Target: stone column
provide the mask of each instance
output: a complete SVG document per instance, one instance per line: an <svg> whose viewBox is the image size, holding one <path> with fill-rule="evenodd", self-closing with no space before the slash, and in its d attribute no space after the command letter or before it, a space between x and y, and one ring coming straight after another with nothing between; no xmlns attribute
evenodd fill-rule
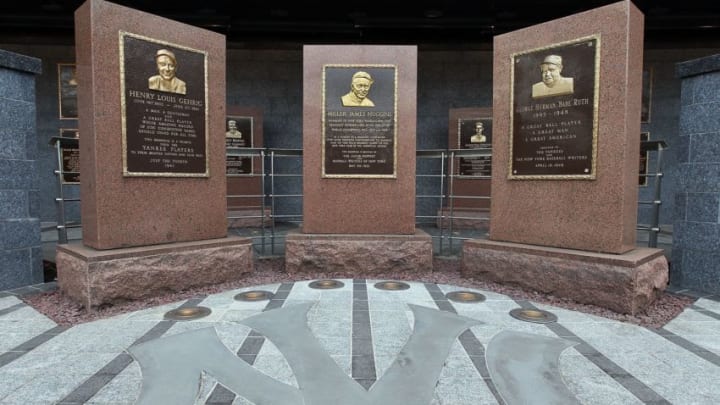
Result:
<svg viewBox="0 0 720 405"><path fill-rule="evenodd" d="M676 76L682 80L679 132L682 148L679 175L681 183L675 204L673 250L672 254L671 283L676 286L720 295L720 86L720 54L676 64Z"/></svg>
<svg viewBox="0 0 720 405"><path fill-rule="evenodd" d="M41 238L36 199L38 195L36 165L37 151L35 89L35 75L41 74L41 63L39 59L0 50L0 236L0 290L12 289L43 282Z"/></svg>
<svg viewBox="0 0 720 405"><path fill-rule="evenodd" d="M463 244L462 272L467 277L517 285L626 313L637 314L653 302L667 285L669 267L661 249L637 248L636 241L639 146L644 15L630 1L624 1L497 36L494 40L492 174L491 222L489 240L468 240ZM542 63L565 63L564 75L570 77L569 60L575 60L575 76L586 74L587 79L575 79L572 95L534 93L535 86ZM570 169L578 159L585 161L572 176ZM588 153L576 154L583 147Z"/></svg>

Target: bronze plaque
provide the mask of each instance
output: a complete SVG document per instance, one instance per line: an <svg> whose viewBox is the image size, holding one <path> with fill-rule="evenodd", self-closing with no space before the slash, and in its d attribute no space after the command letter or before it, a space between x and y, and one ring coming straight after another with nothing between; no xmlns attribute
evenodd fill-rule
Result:
<svg viewBox="0 0 720 405"><path fill-rule="evenodd" d="M80 182L80 177L79 152L79 148L61 148L62 166L63 175L62 182L66 184L76 184ZM79 138L77 129L60 129L60 136L68 138Z"/></svg>
<svg viewBox="0 0 720 405"><path fill-rule="evenodd" d="M458 149L491 149L492 141L492 117L475 117L473 118L459 118L457 123L458 127ZM461 157L459 160L459 170L458 172L460 176L491 176L491 156L480 156L478 157Z"/></svg>
<svg viewBox="0 0 720 405"><path fill-rule="evenodd" d="M509 179L596 179L597 124L597 114L599 75L600 36L596 35L511 55L511 144Z"/></svg>
<svg viewBox="0 0 720 405"><path fill-rule="evenodd" d="M208 98L207 85L207 52L193 49L121 31L119 35L123 152L123 175L131 176L209 177L207 113Z"/></svg>
<svg viewBox="0 0 720 405"><path fill-rule="evenodd" d="M226 131L225 135L226 147L239 148L252 148L253 130L253 117L241 116L227 116L225 125ZM252 162L253 158L249 156L227 156L226 157L226 175L247 175L252 174L253 170ZM236 149L234 152L238 152Z"/></svg>
<svg viewBox="0 0 720 405"><path fill-rule="evenodd" d="M323 69L322 156L322 178L396 178L397 134L397 67L393 65L325 65Z"/></svg>

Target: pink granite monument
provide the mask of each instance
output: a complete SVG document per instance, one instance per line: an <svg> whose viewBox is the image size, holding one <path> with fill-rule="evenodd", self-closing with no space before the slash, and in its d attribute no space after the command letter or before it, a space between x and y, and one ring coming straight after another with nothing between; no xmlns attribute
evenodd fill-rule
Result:
<svg viewBox="0 0 720 405"><path fill-rule="evenodd" d="M83 134L80 156L83 244L59 245L57 253L59 287L72 297L90 306L199 285L227 281L252 270L249 239L227 237L225 160L225 41L222 35L100 0L88 0L75 12L75 25L78 86L79 130Z"/></svg>
<svg viewBox="0 0 720 405"><path fill-rule="evenodd" d="M639 146L644 16L629 0L495 37L494 43L493 170L490 241L468 241L464 246L463 266L465 274L503 282L509 282L625 312L635 313L651 303L667 284L667 260L654 249L636 249L637 177Z"/></svg>
<svg viewBox="0 0 720 405"><path fill-rule="evenodd" d="M415 229L415 169L417 70L417 50L415 46L304 46L303 111L303 220L302 233L289 234L286 241L286 267L289 272L307 270L348 271L353 262L365 272L397 268L429 271L432 263L432 249L430 236Z"/></svg>

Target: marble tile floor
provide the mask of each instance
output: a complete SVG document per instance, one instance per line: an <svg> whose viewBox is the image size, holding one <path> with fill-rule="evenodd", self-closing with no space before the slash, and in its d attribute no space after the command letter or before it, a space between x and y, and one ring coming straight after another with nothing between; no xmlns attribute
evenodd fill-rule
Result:
<svg viewBox="0 0 720 405"><path fill-rule="evenodd" d="M22 302L16 294L0 294L0 405L81 404L293 404L417 404L440 405L487 404L719 404L720 396L720 302L714 296L702 298L661 329L650 329L573 311L530 302L487 291L465 289L448 285L409 283L408 289L387 291L376 288L377 280L342 279L340 289L313 289L308 281L250 287L147 309L68 328L61 327ZM544 324L518 320L508 313L515 308L550 311L558 321ZM194 320L166 320L167 311L196 306L211 308L209 316ZM479 293L486 299L481 302L459 302L448 299L447 293L461 290ZM273 299L252 301L234 300L238 293L258 290L270 292Z"/></svg>

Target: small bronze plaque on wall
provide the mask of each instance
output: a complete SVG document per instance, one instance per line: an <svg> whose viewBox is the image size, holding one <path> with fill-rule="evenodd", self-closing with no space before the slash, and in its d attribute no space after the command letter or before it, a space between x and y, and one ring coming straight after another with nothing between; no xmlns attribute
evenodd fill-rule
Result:
<svg viewBox="0 0 720 405"><path fill-rule="evenodd" d="M492 117L477 117L459 118L457 123L458 137L458 149L491 149L492 145ZM490 176L491 172L492 160L491 156L479 156L477 157L461 157L459 160L459 176Z"/></svg>
<svg viewBox="0 0 720 405"><path fill-rule="evenodd" d="M393 65L325 65L323 69L322 132L322 178L397 178L397 67Z"/></svg>
<svg viewBox="0 0 720 405"><path fill-rule="evenodd" d="M65 184L79 184L80 180L79 149L79 148L62 147L61 152L63 177L62 175L62 182ZM78 139L79 137L77 129L60 129L60 136L66 138L73 138Z"/></svg>
<svg viewBox="0 0 720 405"><path fill-rule="evenodd" d="M513 54L511 62L511 126L510 159L508 179L595 179L597 141L600 47L600 35L596 35Z"/></svg>
<svg viewBox="0 0 720 405"><path fill-rule="evenodd" d="M227 116L226 121L226 131L225 136L226 144L226 148L252 148L253 132L253 117L241 116ZM253 158L250 156L236 156L226 155L226 175L249 175L253 173ZM233 152L242 152L235 149Z"/></svg>
<svg viewBox="0 0 720 405"><path fill-rule="evenodd" d="M197 177L209 177L208 153L208 129L207 52L121 31L119 35L123 151L123 175L130 176Z"/></svg>

